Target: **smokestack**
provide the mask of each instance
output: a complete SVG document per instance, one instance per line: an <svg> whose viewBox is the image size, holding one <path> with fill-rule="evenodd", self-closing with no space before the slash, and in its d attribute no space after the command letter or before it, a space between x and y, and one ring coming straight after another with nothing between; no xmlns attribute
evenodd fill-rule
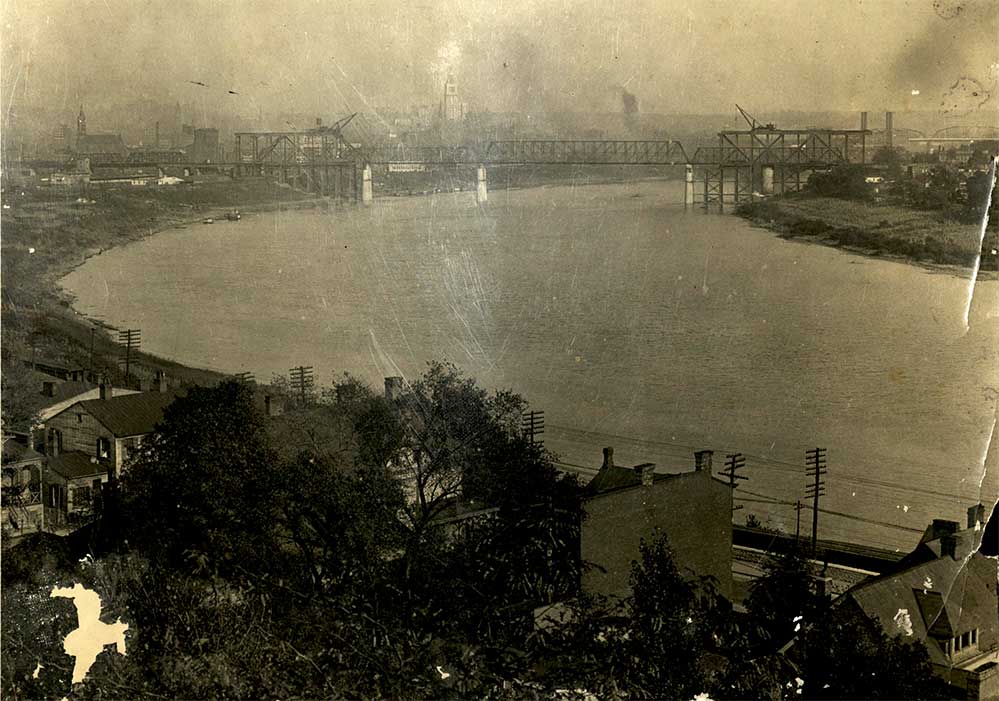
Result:
<svg viewBox="0 0 999 701"><path fill-rule="evenodd" d="M603 461L601 469L606 469L614 467L614 463L613 456L614 451L613 447L604 447L603 450Z"/></svg>
<svg viewBox="0 0 999 701"><path fill-rule="evenodd" d="M981 526L984 520L985 508L983 504L979 503L968 508L967 515L968 513L967 524L968 529L978 530Z"/></svg>
<svg viewBox="0 0 999 701"><path fill-rule="evenodd" d="M712 462L713 450L703 450L695 452L695 471L711 473L712 469Z"/></svg>
<svg viewBox="0 0 999 701"><path fill-rule="evenodd" d="M646 463L637 465L633 468L639 475L641 479L641 484L644 486L652 486L654 479L655 467L656 467L654 463Z"/></svg>
<svg viewBox="0 0 999 701"><path fill-rule="evenodd" d="M390 377L386 377L384 381L385 389L385 397L388 401L392 402L398 399L403 393L403 377L392 376Z"/></svg>
<svg viewBox="0 0 999 701"><path fill-rule="evenodd" d="M868 112L863 110L860 114L860 129L866 131L868 127Z"/></svg>
<svg viewBox="0 0 999 701"><path fill-rule="evenodd" d="M155 125L155 148L158 150L160 146L160 122L156 120Z"/></svg>
<svg viewBox="0 0 999 701"><path fill-rule="evenodd" d="M885 116L886 144L890 153L893 149L893 113L890 111L886 111Z"/></svg>
<svg viewBox="0 0 999 701"><path fill-rule="evenodd" d="M264 410L265 416L269 417L272 416L272 399L270 395L264 395Z"/></svg>

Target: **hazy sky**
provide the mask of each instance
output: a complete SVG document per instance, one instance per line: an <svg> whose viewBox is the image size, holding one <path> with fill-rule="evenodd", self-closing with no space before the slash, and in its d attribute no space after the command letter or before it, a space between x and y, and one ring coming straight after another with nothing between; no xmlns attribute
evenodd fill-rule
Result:
<svg viewBox="0 0 999 701"><path fill-rule="evenodd" d="M320 2L309 0L3 0L3 98L25 94L29 102L67 108L130 96L197 102L247 115L281 109L329 115L351 110L436 103L440 78L451 71L470 110L621 110L623 88L637 96L641 112L728 112L735 101L758 113L782 109L936 109L943 101L950 110L983 109L994 115L999 95L999 2L980 0L810 0L792 1L546 0L347 0Z"/></svg>

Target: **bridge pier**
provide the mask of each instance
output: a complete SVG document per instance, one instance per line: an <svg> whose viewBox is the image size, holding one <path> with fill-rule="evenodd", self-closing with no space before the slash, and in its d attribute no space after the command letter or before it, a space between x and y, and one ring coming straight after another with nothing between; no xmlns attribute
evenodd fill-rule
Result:
<svg viewBox="0 0 999 701"><path fill-rule="evenodd" d="M684 205L685 209L693 206L694 202L694 173L692 164L686 164L685 171Z"/></svg>
<svg viewBox="0 0 999 701"><path fill-rule="evenodd" d="M370 165L371 164L365 163L362 172L362 176L361 201L364 206L370 206L373 200L373 192L372 173Z"/></svg>
<svg viewBox="0 0 999 701"><path fill-rule="evenodd" d="M476 199L477 204L483 204L487 202L488 198L487 175L486 170L484 165L480 164L477 168L477 176Z"/></svg>

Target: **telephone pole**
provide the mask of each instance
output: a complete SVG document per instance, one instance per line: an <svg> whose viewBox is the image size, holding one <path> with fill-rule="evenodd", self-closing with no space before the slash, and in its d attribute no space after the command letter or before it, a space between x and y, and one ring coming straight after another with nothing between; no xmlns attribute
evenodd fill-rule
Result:
<svg viewBox="0 0 999 701"><path fill-rule="evenodd" d="M812 478L813 482L806 487L806 496L811 498L813 502L812 507L812 552L814 556L817 546L817 528L820 496L824 494L824 482L820 478L827 473L826 466L826 448L817 448L806 450L806 473L808 477Z"/></svg>
<svg viewBox="0 0 999 701"><path fill-rule="evenodd" d="M255 384L255 375L251 372L241 372L237 373L233 376L236 381L241 384Z"/></svg>
<svg viewBox="0 0 999 701"><path fill-rule="evenodd" d="M794 508L796 512L796 522L795 543L796 549L800 541L800 530L801 512L804 506L800 500L796 501Z"/></svg>
<svg viewBox="0 0 999 701"><path fill-rule="evenodd" d="M307 391L314 386L314 370L313 366L298 366L290 370L291 384L291 388L300 392L302 404L305 404Z"/></svg>
<svg viewBox="0 0 999 701"><path fill-rule="evenodd" d="M132 348L138 349L141 344L141 330L137 329L127 329L125 330L120 330L118 334L118 340L120 344L124 345L125 349L125 381L128 381L130 374L130 359Z"/></svg>
<svg viewBox="0 0 999 701"><path fill-rule="evenodd" d="M524 435L527 436L531 444L535 443L536 436L539 436L544 433L544 411L535 411L531 411L522 413L522 430ZM543 439L537 442L543 443Z"/></svg>
<svg viewBox="0 0 999 701"><path fill-rule="evenodd" d="M745 480L749 478L737 472L745 466L745 457L740 453L726 455L725 469L720 474L726 476L734 497L734 491L738 486L738 480ZM742 505L737 506L733 504L732 511L743 509Z"/></svg>

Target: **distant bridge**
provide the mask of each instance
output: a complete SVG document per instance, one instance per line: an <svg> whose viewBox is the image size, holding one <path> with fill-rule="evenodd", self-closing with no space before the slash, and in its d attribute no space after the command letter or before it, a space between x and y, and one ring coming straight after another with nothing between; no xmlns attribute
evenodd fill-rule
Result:
<svg viewBox="0 0 999 701"><path fill-rule="evenodd" d="M231 167L235 177L267 175L319 193L356 198L360 196L359 175L367 165L484 166L530 166L553 165L687 166L688 182L684 201L691 205L695 198L692 180L703 181L702 204L737 202L761 194L799 190L810 172L848 163L865 163L869 130L789 129L755 125L749 129L721 131L716 146L698 148L691 156L678 140L561 140L495 140L479 144L421 146L398 145L369 147L348 143L339 128L289 132L237 132L234 155L222 166Z"/></svg>

